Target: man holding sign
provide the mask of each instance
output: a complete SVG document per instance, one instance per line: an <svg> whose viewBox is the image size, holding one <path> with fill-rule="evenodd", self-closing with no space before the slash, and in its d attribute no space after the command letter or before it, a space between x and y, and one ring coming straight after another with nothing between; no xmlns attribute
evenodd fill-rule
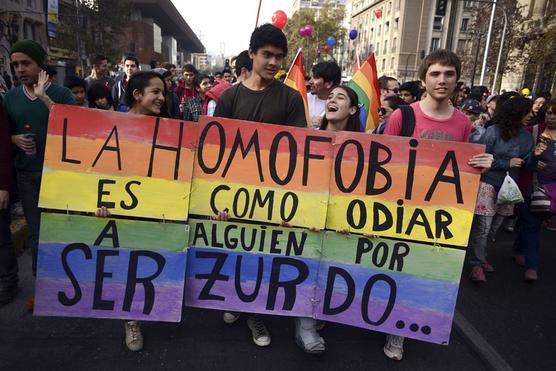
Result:
<svg viewBox="0 0 556 371"><path fill-rule="evenodd" d="M409 115L405 117L400 110L396 110L392 115L384 132L385 135L406 136L422 139L432 139L462 142L467 142L472 128L472 124L463 113L454 108L450 101L452 95L457 85L461 71L461 62L456 54L448 50L438 50L426 56L420 69L420 79L427 93L425 98L410 105ZM385 353L390 359L401 360L403 355L403 337L394 335L387 335L387 342L384 348ZM488 170L492 164L493 158L492 154L483 153L474 156L469 160L468 164L476 168Z"/></svg>
<svg viewBox="0 0 556 371"><path fill-rule="evenodd" d="M288 51L286 38L280 29L270 24L265 24L255 29L251 36L249 50L249 56L253 62L252 72L246 80L228 89L222 93L215 110L214 116L290 126L306 127L306 119L303 101L299 93L293 89L274 79ZM256 315L250 315L248 319L248 325L252 332L254 343L259 346L268 346L271 341L270 334L260 317ZM239 317L239 313L226 312L223 319L227 323L234 323ZM228 219L227 209L218 216Z"/></svg>

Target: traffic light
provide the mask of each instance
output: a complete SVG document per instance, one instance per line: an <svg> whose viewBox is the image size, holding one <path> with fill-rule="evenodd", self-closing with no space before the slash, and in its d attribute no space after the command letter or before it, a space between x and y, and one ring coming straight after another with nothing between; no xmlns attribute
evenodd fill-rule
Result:
<svg viewBox="0 0 556 371"><path fill-rule="evenodd" d="M446 13L447 4L448 0L437 0L436 9L436 15L439 16L444 16Z"/></svg>

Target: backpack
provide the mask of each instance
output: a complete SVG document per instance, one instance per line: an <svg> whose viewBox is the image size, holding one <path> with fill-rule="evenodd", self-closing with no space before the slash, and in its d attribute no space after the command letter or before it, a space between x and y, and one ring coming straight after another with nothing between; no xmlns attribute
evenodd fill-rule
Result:
<svg viewBox="0 0 556 371"><path fill-rule="evenodd" d="M415 128L416 122L415 114L411 106L407 105L401 105L397 107L401 111L402 117L402 127L399 136L411 137Z"/></svg>

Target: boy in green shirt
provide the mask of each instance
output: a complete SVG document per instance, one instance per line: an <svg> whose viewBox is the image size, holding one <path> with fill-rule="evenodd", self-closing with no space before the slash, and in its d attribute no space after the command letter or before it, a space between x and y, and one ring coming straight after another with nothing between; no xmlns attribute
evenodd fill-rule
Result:
<svg viewBox="0 0 556 371"><path fill-rule="evenodd" d="M22 204L29 229L29 244L33 253L33 273L36 274L36 261L40 222L40 211L38 207L38 202L49 114L51 106L56 103L67 104L76 104L70 89L49 82L47 73L43 70L46 53L41 45L31 40L23 40L14 45L10 54L11 63L22 85L7 92L4 99L4 108L10 122L12 143L16 146L15 159L15 167L17 171L17 182Z"/></svg>

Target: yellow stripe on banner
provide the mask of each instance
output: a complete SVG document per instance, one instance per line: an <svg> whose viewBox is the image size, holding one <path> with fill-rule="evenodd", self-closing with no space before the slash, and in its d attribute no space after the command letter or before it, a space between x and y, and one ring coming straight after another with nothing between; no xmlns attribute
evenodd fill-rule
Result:
<svg viewBox="0 0 556 371"><path fill-rule="evenodd" d="M327 215L326 228L333 230L343 230L347 229L351 232L355 233L414 240L432 243L444 243L459 246L467 246L474 212L456 208L456 207L437 205L430 207L404 205L400 207L394 202L389 202L377 197L331 196ZM383 210L379 209L376 213L378 217L377 221L373 220L375 214L374 201L386 207L390 215L391 225L384 230L378 230L372 226L385 225L388 219ZM437 216L442 221L447 220L445 216L440 217L442 212L450 213L452 221L446 226L452 237L448 239L446 233L441 233L437 236L441 223L437 224ZM422 216L417 218L410 233L407 233L409 224L417 209L422 210L432 235L427 235ZM350 225L347 220L349 204L355 200L352 210L353 220L352 224L362 228L355 228ZM400 233L396 232L399 210L403 210L403 215ZM361 205L365 206L362 214L366 214L366 218L362 218ZM440 209L441 213L435 214Z"/></svg>
<svg viewBox="0 0 556 371"><path fill-rule="evenodd" d="M134 176L130 177L91 173L77 173L60 170L53 170L45 168L42 177L39 207L52 209L91 212L97 211L99 196L103 202L113 202L115 207L109 211L114 215L119 215L183 221L187 219L190 193L190 183L164 179ZM105 180L102 189L98 187L102 184L101 180ZM102 190L107 194L101 194Z"/></svg>
<svg viewBox="0 0 556 371"><path fill-rule="evenodd" d="M262 187L246 184L215 182L198 178L194 178L193 182L190 209L190 214L209 216L215 215L215 211L211 207L211 201L218 212L229 209L230 217L246 220L251 220L279 224L283 220L293 226L323 228L325 224L328 197L328 193L289 191L285 189L276 189L268 187ZM268 216L270 207L270 219ZM290 215L294 216L289 219Z"/></svg>

